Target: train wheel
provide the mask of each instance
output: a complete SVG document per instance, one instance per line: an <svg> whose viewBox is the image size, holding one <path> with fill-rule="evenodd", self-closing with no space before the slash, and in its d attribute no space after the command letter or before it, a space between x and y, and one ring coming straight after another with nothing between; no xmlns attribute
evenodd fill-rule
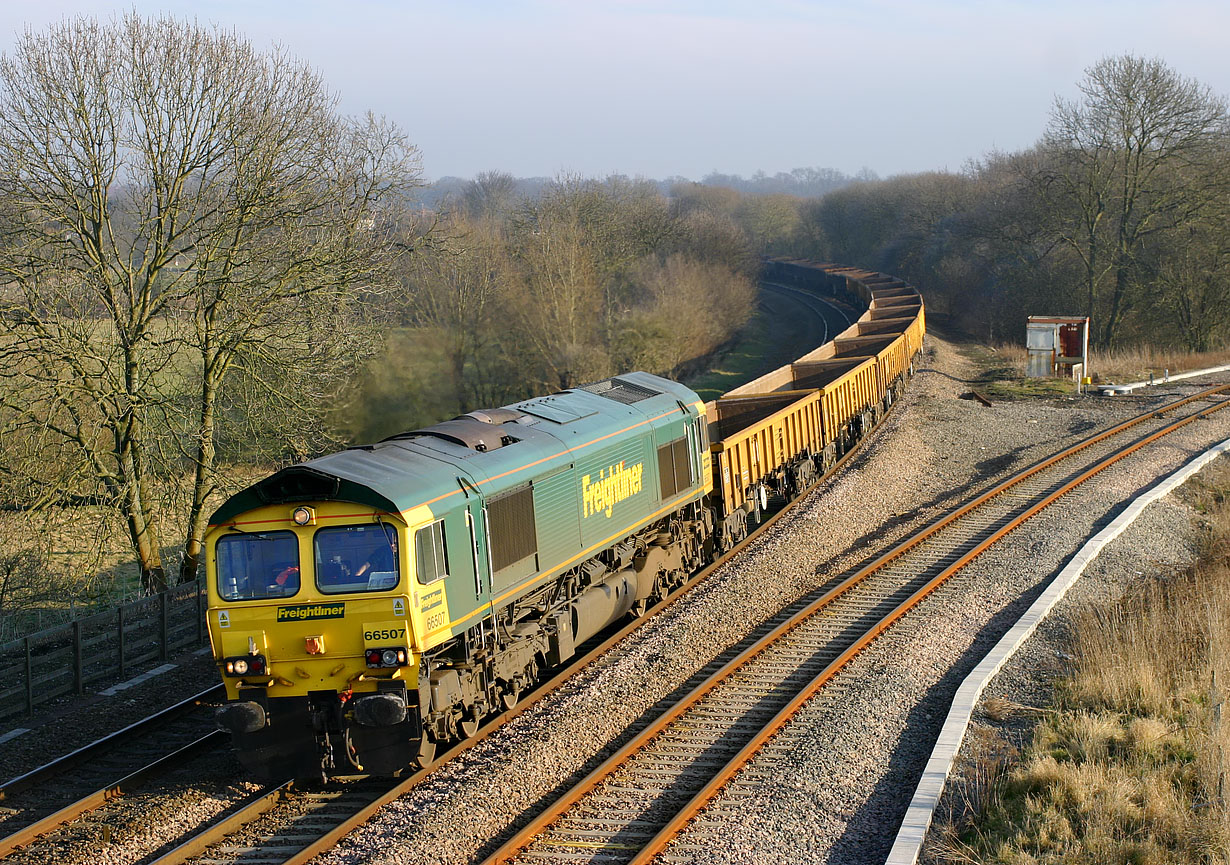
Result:
<svg viewBox="0 0 1230 865"><path fill-rule="evenodd" d="M510 710L516 706L519 701L520 691L518 687L510 685L509 689L502 692L500 696L500 701L504 710Z"/></svg>

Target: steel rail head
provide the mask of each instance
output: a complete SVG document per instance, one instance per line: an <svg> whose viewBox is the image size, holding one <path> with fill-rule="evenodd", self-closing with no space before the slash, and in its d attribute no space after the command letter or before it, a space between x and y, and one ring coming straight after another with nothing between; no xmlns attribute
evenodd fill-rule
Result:
<svg viewBox="0 0 1230 865"><path fill-rule="evenodd" d="M210 846L221 841L269 811L281 801L292 786L292 782L286 781L272 788L259 791L241 802L238 808L162 856L152 861L149 865L178 865L200 855Z"/></svg>
<svg viewBox="0 0 1230 865"><path fill-rule="evenodd" d="M98 752L146 732L148 728L188 712L204 701L222 696L224 692L224 685L218 684L108 735L96 740L46 764L8 781L0 786L0 801L42 782L96 756Z"/></svg>

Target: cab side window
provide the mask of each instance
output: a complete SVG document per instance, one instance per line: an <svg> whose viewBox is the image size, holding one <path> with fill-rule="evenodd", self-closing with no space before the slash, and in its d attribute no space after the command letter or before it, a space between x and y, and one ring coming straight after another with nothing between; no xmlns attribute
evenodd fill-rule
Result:
<svg viewBox="0 0 1230 865"><path fill-rule="evenodd" d="M448 565L443 521L441 520L417 531L415 536L417 573L420 584L426 585L448 575Z"/></svg>

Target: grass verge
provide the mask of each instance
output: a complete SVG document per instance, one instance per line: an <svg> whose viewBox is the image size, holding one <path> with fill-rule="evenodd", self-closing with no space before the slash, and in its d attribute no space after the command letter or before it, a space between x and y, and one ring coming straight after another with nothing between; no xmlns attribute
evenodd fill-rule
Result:
<svg viewBox="0 0 1230 865"><path fill-rule="evenodd" d="M1186 486L1185 495L1203 518L1196 533L1197 561L1182 572L1157 574L1141 581L1116 604L1091 606L1076 615L1071 631L1070 671L1057 687L1055 705L1043 714L1027 743L1018 751L984 729L974 744L975 759L966 767L964 803L938 830L930 856L938 862L1023 863L1205 863L1230 861L1230 811L1226 803L1230 748L1230 717L1223 720L1230 683L1230 475L1224 457L1211 474ZM1006 716L1014 708L1003 700L986 702L987 716Z"/></svg>

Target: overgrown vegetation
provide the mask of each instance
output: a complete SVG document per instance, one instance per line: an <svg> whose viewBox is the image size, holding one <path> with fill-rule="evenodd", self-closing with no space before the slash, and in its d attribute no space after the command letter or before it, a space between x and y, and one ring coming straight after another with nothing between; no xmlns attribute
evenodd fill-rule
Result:
<svg viewBox="0 0 1230 865"><path fill-rule="evenodd" d="M1209 480L1188 484L1188 495L1206 518L1197 533L1198 561L1186 571L1149 575L1116 603L1091 605L1075 621L1071 643L1071 673L1058 685L1056 706L1039 721L1028 744L1018 755L1000 743L982 743L984 757L971 773L966 810L940 829L939 861L1002 863L1223 863L1230 855L1230 811L1226 801L1230 751L1230 719L1222 720L1230 687L1230 564L1230 468L1224 460ZM1011 709L1001 701L988 712Z"/></svg>
<svg viewBox="0 0 1230 865"><path fill-rule="evenodd" d="M932 322L946 319L992 343L1016 340L1028 313L1092 314L1094 374L1132 379L1183 368L1183 358L1163 352L1218 350L1230 336L1230 125L1224 99L1153 59L1110 57L1089 69L1077 102L1058 101L1040 142L1026 153L990 155L963 171L880 179L822 169L689 180L518 178L494 171L421 189L417 151L400 130L377 117L338 117L335 97L315 72L280 50L262 54L236 33L131 13L106 24L84 17L23 35L0 67L0 547L30 553L16 569L62 575L0 582L0 611L46 598L105 596L109 580L129 587L126 562L134 562L146 591L198 575L205 519L225 495L271 470L359 440L372 440L462 413L638 368L687 380L737 337L752 317L759 256L779 255L838 261L902 275L923 290ZM1007 375L986 385L993 397L1061 393L1056 382L1023 384ZM703 386L721 389L743 362L732 354ZM1110 350L1138 351L1120 364Z"/></svg>
<svg viewBox="0 0 1230 865"><path fill-rule="evenodd" d="M517 198L513 178L492 172L475 180L437 225L433 242L402 265L400 294L385 300L400 325L371 367L356 408L337 420L351 439L371 440L476 408L492 406L637 369L681 378L736 334L754 312L757 258L744 231L728 212L695 198L667 199L652 184L615 177L604 181L561 177L532 199Z"/></svg>
<svg viewBox="0 0 1230 865"><path fill-rule="evenodd" d="M1230 125L1225 98L1156 59L1110 56L1088 69L1076 101L1057 99L1041 140L1027 152L990 154L959 173L926 173L849 186L828 195L804 213L818 224L826 244L824 257L894 273L917 284L927 299L929 313L949 314L956 323L990 343L1021 339L1027 314L1091 315L1094 353L1139 343L1204 351L1224 346L1230 335L1230 159Z"/></svg>

